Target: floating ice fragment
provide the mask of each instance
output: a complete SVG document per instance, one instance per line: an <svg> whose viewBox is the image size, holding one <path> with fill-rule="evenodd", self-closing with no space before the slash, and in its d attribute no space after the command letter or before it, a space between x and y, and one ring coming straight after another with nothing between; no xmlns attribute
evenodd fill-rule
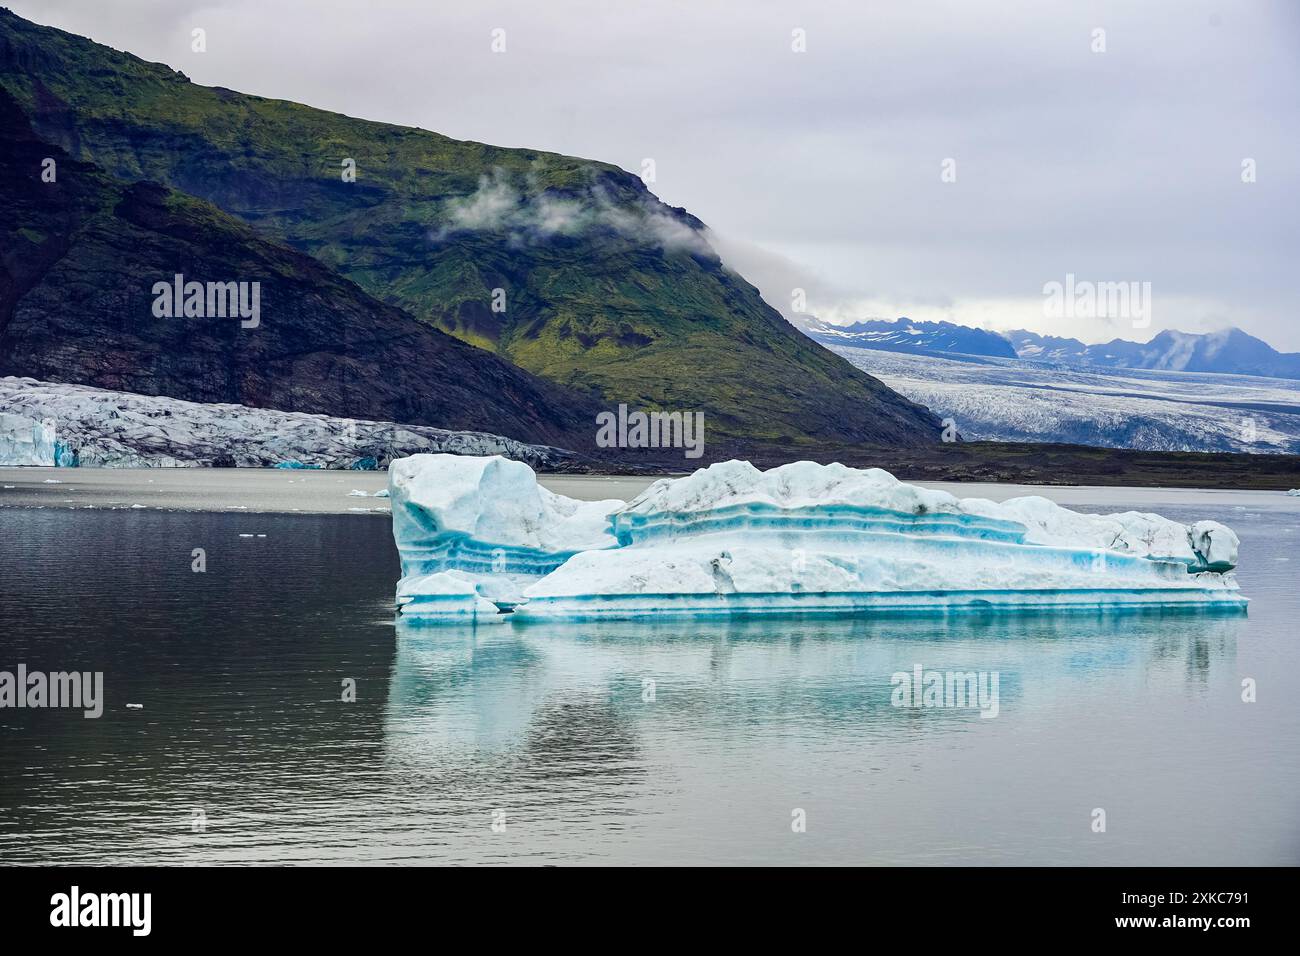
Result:
<svg viewBox="0 0 1300 956"><path fill-rule="evenodd" d="M403 570L397 600L404 614L463 616L469 589L516 618L618 616L983 608L1151 606L1245 608L1230 571L1237 562L1238 537L1228 528L1210 520L1186 526L1153 514L1133 512L1102 516L1074 513L1036 495L997 504L904 484L885 471L800 462L765 471L740 460L716 464L683 478L659 480L632 501L577 502L545 491L527 465L502 459L422 455L395 461L389 470L395 535ZM440 600L416 599L425 587L435 588ZM458 602L447 603L450 573Z"/></svg>
<svg viewBox="0 0 1300 956"><path fill-rule="evenodd" d="M607 515L624 504L618 498L585 503L557 495L540 486L531 467L500 457L465 457L435 453L394 460L389 469L389 496L392 502L394 537L402 562L404 580L453 569L483 583L488 598L506 607L523 601L523 588L553 571L577 552L617 546L608 529Z"/></svg>
<svg viewBox="0 0 1300 956"><path fill-rule="evenodd" d="M490 622L499 622L505 619L496 604L480 596L475 579L457 570L417 576L413 579L403 578L399 585L399 607L408 614L442 620L466 620Z"/></svg>

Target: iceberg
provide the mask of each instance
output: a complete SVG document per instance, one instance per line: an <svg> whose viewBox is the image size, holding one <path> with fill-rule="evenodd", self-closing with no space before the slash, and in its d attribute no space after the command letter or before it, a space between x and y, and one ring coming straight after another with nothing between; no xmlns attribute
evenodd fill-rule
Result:
<svg viewBox="0 0 1300 956"><path fill-rule="evenodd" d="M523 589L556 570L576 553L617 546L608 529L608 515L625 504L619 498L587 503L555 494L537 484L536 474L526 464L499 456L474 457L445 454L418 454L390 463L388 494L392 503L394 538L402 564L403 578L398 590L399 606L425 576L453 570L477 582L482 595L505 609L524 602ZM417 601L411 611L419 611L425 604Z"/></svg>
<svg viewBox="0 0 1300 956"><path fill-rule="evenodd" d="M995 502L905 484L884 470L798 462L763 471L742 460L713 464L686 477L658 480L632 501L581 502L548 492L526 464L499 458L418 455L393 462L390 473L394 534L403 566L397 601L403 613L438 617L446 606L462 617L476 595L516 621L561 618L633 618L663 614L850 613L984 609L1137 607L1244 609L1235 576L1239 539L1228 527L1210 520L1186 525L1146 512L1094 515L1071 512L1038 495ZM424 599L422 589L454 589L459 604ZM474 603L479 620L489 612Z"/></svg>

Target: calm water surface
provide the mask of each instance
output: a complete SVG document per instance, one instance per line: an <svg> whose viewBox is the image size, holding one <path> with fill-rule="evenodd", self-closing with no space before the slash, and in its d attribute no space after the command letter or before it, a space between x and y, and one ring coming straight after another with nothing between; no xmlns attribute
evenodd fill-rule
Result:
<svg viewBox="0 0 1300 956"><path fill-rule="evenodd" d="M394 625L390 604L398 570L388 519L375 515L279 515L0 508L0 669L104 671L106 708L98 721L74 711L0 710L0 863L497 862L501 863L1300 864L1300 557L1300 499L1220 493L1212 509L1172 491L1158 508L1145 491L1140 505L1178 519L1218 518L1242 536L1241 584L1253 601L1248 617L1169 614L625 623L420 629ZM913 668L1000 673L1000 712L892 708L890 676ZM1118 488L1072 508L1122 511L1131 503ZM1241 680L1258 681L1258 702L1242 703ZM206 549L207 572L191 572L192 548ZM1094 807L1106 810L1106 833L1091 832ZM344 679L355 681L356 702L341 700ZM803 810L807 832L792 832L793 811Z"/></svg>

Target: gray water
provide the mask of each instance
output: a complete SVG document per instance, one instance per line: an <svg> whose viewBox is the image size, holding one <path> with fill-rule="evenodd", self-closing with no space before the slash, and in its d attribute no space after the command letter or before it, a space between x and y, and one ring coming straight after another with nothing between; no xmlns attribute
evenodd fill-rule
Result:
<svg viewBox="0 0 1300 956"><path fill-rule="evenodd" d="M1213 508L1183 492L1132 494L1097 490L1087 510L1124 510L1133 500L1176 519L1218 518L1242 536L1241 585L1253 602L1248 616L1160 613L814 619L432 628L395 627L390 605L398 568L387 518L372 514L296 515L0 508L0 669L104 671L106 706L99 720L62 710L0 710L0 863L492 862L497 863L1300 864L1300 651L1297 644L1300 501L1279 495L1216 493ZM919 664L928 669L999 673L1000 712L891 707L891 675ZM1242 702L1242 678L1257 680L1258 702ZM207 571L192 572L192 549L206 549ZM1092 832L1095 808L1106 811L1106 832ZM341 700L344 679L355 681L356 701Z"/></svg>

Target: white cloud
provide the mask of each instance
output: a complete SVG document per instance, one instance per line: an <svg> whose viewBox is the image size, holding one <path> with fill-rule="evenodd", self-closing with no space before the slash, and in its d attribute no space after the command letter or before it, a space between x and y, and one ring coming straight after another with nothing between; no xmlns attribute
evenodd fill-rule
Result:
<svg viewBox="0 0 1300 956"><path fill-rule="evenodd" d="M451 229L477 230L493 230L503 228L518 214L520 198L517 192L498 174L491 177L481 177L478 189L468 197L450 199L445 206L445 213Z"/></svg>
<svg viewBox="0 0 1300 956"><path fill-rule="evenodd" d="M929 310L972 324L995 307L1031 316L1044 283L1070 272L1102 280L1150 281L1166 306L1148 331L1223 320L1300 351L1300 289L1291 278L1300 252L1300 124L1294 91L1300 88L1300 7L1289 0L1228 4L1218 0L1151 0L1147 2L1004 0L995 5L943 0L881 5L835 0L797 6L777 0L712 0L706 3L604 3L597 0L377 0L362 8L350 0L5 0L16 12L170 64L200 81L479 141L590 157L636 170L648 156L655 160L657 194L691 212L723 235L767 248L838 289L837 310L875 301L913 316ZM558 233L581 226L581 214L562 206L539 211L539 228ZM683 224L670 218L644 224L669 242ZM208 53L189 52L189 29L207 29ZM1246 156L1257 161L1258 182L1243 185L1238 170ZM808 33L807 53L791 53L789 36L796 25ZM491 54L490 30L506 29L509 53ZM1090 52L1091 30L1107 29L1107 53ZM940 182L940 162L956 159L957 182ZM740 269L765 292L772 281Z"/></svg>
<svg viewBox="0 0 1300 956"><path fill-rule="evenodd" d="M557 235L574 236L608 228L621 236L670 251L684 251L700 256L717 257L706 236L695 226L680 219L651 198L640 204L616 204L601 187L593 187L575 196L558 196L540 189L535 171L526 176L526 188L516 188L503 169L495 169L490 175L481 176L476 190L468 196L449 199L443 206L443 222L430 229L430 238L439 242L460 231L506 232L515 243L528 244L546 241Z"/></svg>

